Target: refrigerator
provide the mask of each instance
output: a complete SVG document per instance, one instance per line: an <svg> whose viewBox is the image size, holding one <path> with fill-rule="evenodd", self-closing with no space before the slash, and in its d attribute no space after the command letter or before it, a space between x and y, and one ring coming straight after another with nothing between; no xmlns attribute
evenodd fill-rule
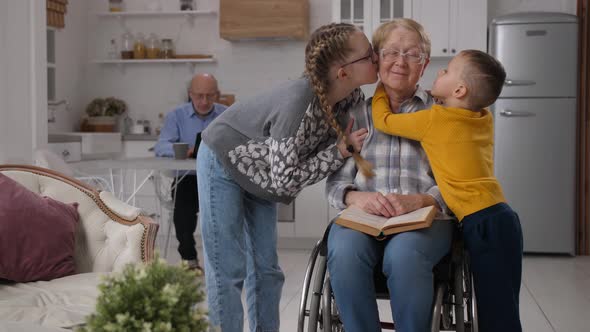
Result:
<svg viewBox="0 0 590 332"><path fill-rule="evenodd" d="M495 18L490 22L489 39L489 52L503 63L507 76L501 95L491 108L494 118L495 141L494 152L495 173L503 188L508 204L519 214L523 232L525 253L542 253L575 254L576 196L576 126L578 79L578 25L576 16L560 13L516 13Z"/></svg>

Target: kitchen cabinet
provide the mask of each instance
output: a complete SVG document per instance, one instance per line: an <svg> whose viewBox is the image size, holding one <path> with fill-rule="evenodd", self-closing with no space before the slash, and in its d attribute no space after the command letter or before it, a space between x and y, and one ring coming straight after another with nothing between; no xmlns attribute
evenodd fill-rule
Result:
<svg viewBox="0 0 590 332"><path fill-rule="evenodd" d="M81 161L81 142L60 142L58 143L50 143L47 145L48 149L56 154L61 157L64 161L69 162Z"/></svg>
<svg viewBox="0 0 590 332"><path fill-rule="evenodd" d="M309 5L308 0L220 0L220 38L228 40L288 38L302 40L307 38L309 33Z"/></svg>
<svg viewBox="0 0 590 332"><path fill-rule="evenodd" d="M395 18L405 17L409 17L411 8L411 0L332 0L332 17L333 22L351 23L355 25L365 32L370 41L373 33L382 23L388 22Z"/></svg>
<svg viewBox="0 0 590 332"><path fill-rule="evenodd" d="M411 17L423 25L431 40L432 45L431 54L432 57L444 57L453 56L465 49L477 49L482 51L486 51L487 39L487 0L413 0L411 6Z"/></svg>

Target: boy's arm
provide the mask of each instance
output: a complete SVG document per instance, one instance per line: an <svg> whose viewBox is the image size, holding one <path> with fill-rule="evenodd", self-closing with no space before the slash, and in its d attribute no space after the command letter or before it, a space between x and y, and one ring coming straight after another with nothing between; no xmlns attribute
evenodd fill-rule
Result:
<svg viewBox="0 0 590 332"><path fill-rule="evenodd" d="M373 122L376 129L390 135L394 135L420 141L423 138L431 124L431 111L427 110L411 113L395 114L390 111L389 100L381 83L375 93L372 102L372 112Z"/></svg>

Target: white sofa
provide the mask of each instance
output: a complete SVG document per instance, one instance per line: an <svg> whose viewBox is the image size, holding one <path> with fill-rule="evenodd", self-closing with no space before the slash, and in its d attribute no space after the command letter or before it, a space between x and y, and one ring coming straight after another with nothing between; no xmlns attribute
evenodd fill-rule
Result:
<svg viewBox="0 0 590 332"><path fill-rule="evenodd" d="M126 264L148 262L153 259L155 242L158 226L150 218L140 215L140 209L128 205L117 199L110 192L99 192L84 183L51 170L33 166L17 165L0 165L0 172L22 184L31 191L65 202L79 202L78 210L80 217L76 235L75 254L76 274L55 280L24 283L0 284L0 331L53 331L72 328L84 322L86 316L93 312L98 291L97 287L102 275L121 270Z"/></svg>

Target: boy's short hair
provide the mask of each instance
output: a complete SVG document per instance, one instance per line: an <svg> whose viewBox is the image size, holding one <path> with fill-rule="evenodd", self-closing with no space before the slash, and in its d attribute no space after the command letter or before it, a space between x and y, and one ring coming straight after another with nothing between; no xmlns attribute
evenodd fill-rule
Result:
<svg viewBox="0 0 590 332"><path fill-rule="evenodd" d="M506 73L502 64L494 57L484 52L477 50L462 50L459 55L463 57L467 60L467 66L463 71L463 78L468 86L469 95L468 96L468 101L472 109L477 110L487 107L494 103L500 94L502 90L506 77Z"/></svg>

